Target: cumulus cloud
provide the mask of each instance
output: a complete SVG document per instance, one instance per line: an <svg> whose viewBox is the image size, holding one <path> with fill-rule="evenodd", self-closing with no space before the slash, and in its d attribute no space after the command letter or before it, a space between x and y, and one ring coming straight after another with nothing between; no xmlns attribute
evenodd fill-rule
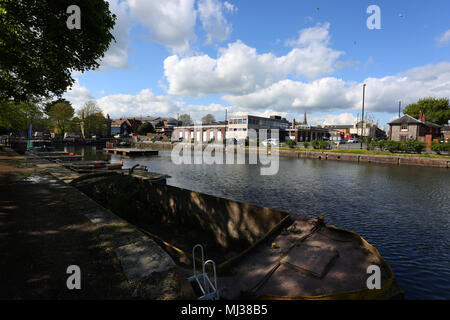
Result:
<svg viewBox="0 0 450 320"><path fill-rule="evenodd" d="M443 47L450 44L450 29L440 35L436 38L437 46L439 47Z"/></svg>
<svg viewBox="0 0 450 320"><path fill-rule="evenodd" d="M330 125L346 125L355 123L357 121L357 117L354 115L350 113L342 113L337 115L333 114L328 114L316 116L313 116L308 118L308 122L315 125L319 125L323 126Z"/></svg>
<svg viewBox="0 0 450 320"><path fill-rule="evenodd" d="M189 51L189 42L196 38L194 30L196 24L197 12L194 6L196 0L128 0L132 16L138 19L141 24L148 28L151 39L170 48L175 52L179 53Z"/></svg>
<svg viewBox="0 0 450 320"><path fill-rule="evenodd" d="M224 17L223 13L224 9L234 11L234 6L228 3L223 3L218 0L198 0L198 7L199 17L207 36L206 43L210 44L215 40L223 41L227 39L231 33L232 27L230 23Z"/></svg>
<svg viewBox="0 0 450 320"><path fill-rule="evenodd" d="M90 92L90 90L86 87L82 86L79 81L76 77L73 86L63 95L63 99L64 98L71 102L73 107L77 110L81 108L87 101L92 100L94 99Z"/></svg>
<svg viewBox="0 0 450 320"><path fill-rule="evenodd" d="M129 37L129 33L132 25L130 16L129 15L129 7L127 2L119 2L119 0L108 0L111 12L117 16L116 24L112 32L113 35L116 41L111 42L110 46L104 56L100 61L100 72L110 67L120 69L124 69L128 67L128 57Z"/></svg>
<svg viewBox="0 0 450 320"><path fill-rule="evenodd" d="M224 95L223 100L249 110L255 110L269 108L279 111L297 112L303 110L319 111L354 110L360 110L362 99L362 84L331 77L316 80L308 83L290 80L281 80L266 88L243 95ZM376 112L396 112L396 101L401 100L405 103L411 103L428 96L445 97L450 97L450 63L445 62L434 65L429 65L412 69L396 75L379 78L368 78L363 82L367 84L366 91L366 109Z"/></svg>
<svg viewBox="0 0 450 320"><path fill-rule="evenodd" d="M233 94L244 94L266 88L292 74L309 78L314 78L334 72L333 67L337 59L343 54L328 47L329 41L329 24L322 24L315 27L303 30L296 41L290 44L297 46L283 56L278 57L271 53L257 53L256 49L248 46L239 40L219 50L218 58L214 59L207 55L200 55L182 58L177 55L170 56L164 60L164 72L169 85L169 94L192 96L200 96L206 94L228 93Z"/></svg>

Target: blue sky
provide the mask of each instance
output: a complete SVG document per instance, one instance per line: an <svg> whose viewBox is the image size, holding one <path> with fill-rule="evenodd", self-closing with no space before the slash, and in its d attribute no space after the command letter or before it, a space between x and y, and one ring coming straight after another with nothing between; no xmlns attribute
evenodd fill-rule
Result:
<svg viewBox="0 0 450 320"><path fill-rule="evenodd" d="M109 0L111 9L118 17L114 34L117 40L107 52L99 70L74 75L78 82L65 95L78 108L88 100L96 100L102 109L113 117L149 115L174 116L187 112L196 120L208 113L214 114L218 120L223 120L226 108L228 113L275 114L299 118L306 111L314 124L351 123L361 111L362 83L367 83L366 105L369 113L382 126L398 114L398 99L405 105L425 96L450 97L450 2L446 0L372 1L350 0L341 1L201 0ZM378 5L381 13L381 29L368 29L366 22L371 15L365 12L370 5Z"/></svg>

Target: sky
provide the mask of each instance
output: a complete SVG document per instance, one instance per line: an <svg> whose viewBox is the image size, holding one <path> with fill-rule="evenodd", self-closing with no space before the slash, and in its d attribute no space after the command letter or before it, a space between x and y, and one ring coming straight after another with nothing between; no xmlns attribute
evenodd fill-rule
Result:
<svg viewBox="0 0 450 320"><path fill-rule="evenodd" d="M305 111L308 116L308 122L315 125L352 124L360 117L365 83L365 113L382 127L398 116L399 100L404 106L426 97L450 98L450 0L398 0L394 1L332 0L301 1L297 0L108 0L111 10L117 17L116 26L112 32L116 39L100 61L100 68L83 74L74 72L75 84L63 95L78 109L89 100L94 100L111 118L149 116L176 116L187 112L196 121L210 112L218 120L225 120L225 109L231 115L247 114L268 116L275 115L302 120Z"/></svg>

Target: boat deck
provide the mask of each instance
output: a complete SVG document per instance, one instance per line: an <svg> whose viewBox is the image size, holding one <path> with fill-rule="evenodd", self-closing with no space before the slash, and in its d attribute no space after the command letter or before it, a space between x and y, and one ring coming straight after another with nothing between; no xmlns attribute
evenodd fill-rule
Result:
<svg viewBox="0 0 450 320"><path fill-rule="evenodd" d="M156 150L141 149L135 148L106 148L103 150L107 153L119 154L125 156L131 156L158 155L158 151Z"/></svg>

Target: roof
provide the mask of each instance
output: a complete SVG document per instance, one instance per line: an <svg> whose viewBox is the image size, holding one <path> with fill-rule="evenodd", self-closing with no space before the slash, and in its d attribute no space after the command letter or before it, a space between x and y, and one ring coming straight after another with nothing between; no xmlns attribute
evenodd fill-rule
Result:
<svg viewBox="0 0 450 320"><path fill-rule="evenodd" d="M324 128L337 129L346 129L353 128L353 125L325 125Z"/></svg>
<svg viewBox="0 0 450 320"><path fill-rule="evenodd" d="M433 127L440 128L441 126L434 123L430 122L427 121L423 122L414 118L409 115L406 114L401 117L394 120L387 124L389 124L389 125L406 123L409 124L422 124L429 127Z"/></svg>

